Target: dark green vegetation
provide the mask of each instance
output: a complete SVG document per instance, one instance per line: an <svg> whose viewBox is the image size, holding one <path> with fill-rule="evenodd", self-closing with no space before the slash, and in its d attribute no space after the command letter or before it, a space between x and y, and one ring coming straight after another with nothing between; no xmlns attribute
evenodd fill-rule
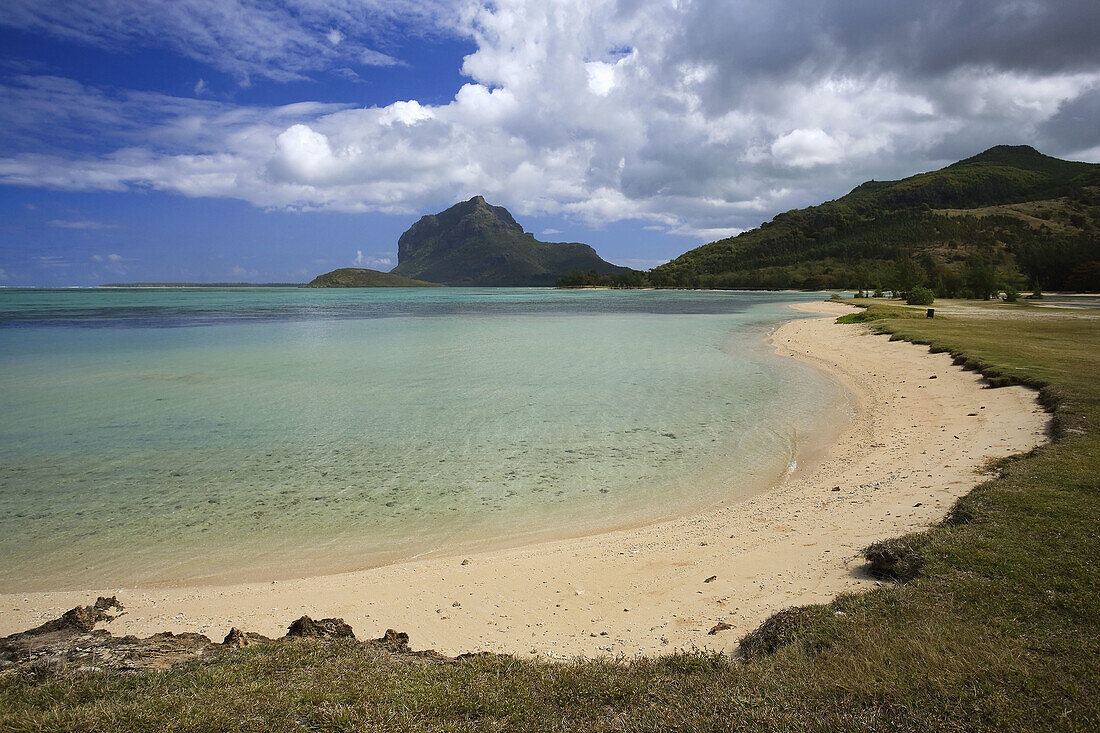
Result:
<svg viewBox="0 0 1100 733"><path fill-rule="evenodd" d="M390 287L437 287L437 284L364 268L341 268L319 276L301 287L318 288Z"/></svg>
<svg viewBox="0 0 1100 733"><path fill-rule="evenodd" d="M649 281L645 272L630 270L624 273L601 273L595 270L584 271L576 270L557 279L556 286L564 288L578 288L593 287L616 288L636 288L649 286Z"/></svg>
<svg viewBox="0 0 1100 733"><path fill-rule="evenodd" d="M1027 146L998 146L938 171L920 174L898 181L864 183L843 197L817 206L783 213L756 229L694 249L648 273L651 284L662 287L749 288L887 288L905 296L914 285L927 285L940 297L985 297L1004 288L1088 291L1100 291L1100 165L1065 161L1046 156Z"/></svg>
<svg viewBox="0 0 1100 733"><path fill-rule="evenodd" d="M923 311L877 303L859 314L875 329L952 353L967 368L983 370L994 382L1038 385L1055 416L1055 443L995 466L996 475L958 503L947 520L932 530L879 544L870 551L871 569L887 582L877 590L779 614L744 642L744 660L702 653L634 660L555 663L490 656L437 664L407 659L347 641L304 640L249 648L161 673L0 671L0 730L46 730L594 730L1095 730L1100 729L1100 385L1100 330L1092 319L924 316ZM1022 303L996 309L1026 315L1037 310Z"/></svg>
<svg viewBox="0 0 1100 733"><path fill-rule="evenodd" d="M576 243L544 243L525 232L506 209L488 204L483 197L477 196L435 215L424 216L399 238L398 263L392 274L456 286L551 286L566 273L591 270L601 274L624 275L633 271L603 261L589 245Z"/></svg>

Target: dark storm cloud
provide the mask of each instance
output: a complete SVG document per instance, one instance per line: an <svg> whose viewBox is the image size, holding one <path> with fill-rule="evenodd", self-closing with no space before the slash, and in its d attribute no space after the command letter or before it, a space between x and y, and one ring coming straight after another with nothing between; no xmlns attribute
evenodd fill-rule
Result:
<svg viewBox="0 0 1100 733"><path fill-rule="evenodd" d="M1100 44L1096 39L1100 23L1100 3L1095 0L1064 0L1052 2L931 0L918 2L855 0L772 2L757 0L732 4L726 0L703 0L693 3L676 39L669 45L677 62L709 65L714 71L710 109L737 107L761 83L838 75L861 77L889 74L912 80L936 78L955 71L975 68L1039 75L1093 70L1100 66Z"/></svg>
<svg viewBox="0 0 1100 733"><path fill-rule="evenodd" d="M1094 89L1063 105L1054 116L1040 127L1039 132L1042 141L1048 146L1066 147L1070 150L1083 150L1100 146L1100 88Z"/></svg>

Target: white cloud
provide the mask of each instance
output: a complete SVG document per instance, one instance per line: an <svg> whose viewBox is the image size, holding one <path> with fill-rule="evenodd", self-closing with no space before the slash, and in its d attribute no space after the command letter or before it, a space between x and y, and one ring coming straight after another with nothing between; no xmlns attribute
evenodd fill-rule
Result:
<svg viewBox="0 0 1100 733"><path fill-rule="evenodd" d="M346 65L349 60L370 65L391 65L401 62L362 43L381 43L395 33L407 30L422 36L449 31L454 13L447 3L436 0L364 0L360 1L276 0L261 3L244 0L7 0L0 4L0 25L51 35L82 44L126 52L136 46L164 48L236 76L246 86L254 76L280 81L302 80L315 71Z"/></svg>
<svg viewBox="0 0 1100 733"><path fill-rule="evenodd" d="M358 56L358 62L366 66L381 67L404 66L408 64L400 59L373 49L363 49Z"/></svg>
<svg viewBox="0 0 1100 733"><path fill-rule="evenodd" d="M193 88L194 93L196 96L200 96L208 92L208 87L207 83L204 79L200 78L196 83Z"/></svg>
<svg viewBox="0 0 1100 733"><path fill-rule="evenodd" d="M588 81L588 89L593 93L599 96L607 96L615 84L615 66L604 62L597 61L585 63Z"/></svg>
<svg viewBox="0 0 1100 733"><path fill-rule="evenodd" d="M361 250L357 250L356 256L351 262L357 267L388 271L394 267L396 263L392 255L386 254L378 254L365 256Z"/></svg>
<svg viewBox="0 0 1100 733"><path fill-rule="evenodd" d="M83 230L97 230L118 228L117 224L108 223L91 220L55 220L57 219L46 222L50 227Z"/></svg>
<svg viewBox="0 0 1100 733"><path fill-rule="evenodd" d="M319 69L354 79L356 65L401 63L373 47L392 49L373 27L420 21L431 28L449 24L477 46L461 63L467 81L443 105L412 99L378 107L307 103L268 108L90 87L54 77L26 77L0 88L0 124L14 142L0 162L0 183L80 190L158 189L193 196L234 197L262 207L418 214L480 193L522 215L565 216L595 226L630 218L664 232L692 238L719 238L755 225L778 211L841 195L856 182L912 174L1004 142L1034 142L1046 134L1052 155L1100 149L1094 116L1085 115L1070 142L1044 130L1059 111L1100 89L1100 63L1087 40L1068 36L1059 49L1017 44L1012 55L975 33L1008 34L1006 27L984 23L986 4L913 5L865 15L840 2L819 3L807 14L766 3L634 3L593 0L471 2L452 14L437 6L288 0L267 13L232 3L229 24L248 18L251 28L273 28L269 49L260 33L230 29L188 54L245 74L292 79ZM108 23L67 21L49 5L15 0L0 12L0 23L64 34L85 33L96 44L153 38L145 19L125 32ZM165 21L178 41L209 22L213 0L183 0L194 19ZM108 7L104 0L88 0L113 18L132 0ZM107 152L67 153L92 147L92 141ZM1060 57L1077 44L1077 57ZM243 44L230 54L229 40Z"/></svg>
<svg viewBox="0 0 1100 733"><path fill-rule="evenodd" d="M841 162L844 157L844 150L838 141L819 128L797 129L777 138L771 145L771 153L776 162L781 165L803 168Z"/></svg>

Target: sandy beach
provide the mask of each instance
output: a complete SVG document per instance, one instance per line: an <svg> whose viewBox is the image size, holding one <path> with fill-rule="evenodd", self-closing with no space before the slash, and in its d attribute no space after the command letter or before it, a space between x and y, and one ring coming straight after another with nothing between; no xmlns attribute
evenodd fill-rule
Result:
<svg viewBox="0 0 1100 733"><path fill-rule="evenodd" d="M948 354L930 354L926 348L867 334L863 325L835 325L834 317L852 310L841 304L821 303L797 306L822 317L794 320L779 327L770 338L777 351L820 368L849 393L854 415L825 454L766 493L663 523L576 539L403 563L359 572L265 583L169 588L94 589L89 591L0 595L0 636L28 628L99 595L117 595L128 611L107 627L115 634L148 635L160 631L201 632L219 641L232 626L280 637L290 622L301 615L344 618L361 638L380 636L387 627L409 632L413 646L447 652L494 651L555 657L651 654L695 647L733 651L740 636L781 608L827 600L839 593L873 586L875 581L863 575L859 550L873 541L922 528L942 518L956 499L982 480L980 469L989 459L1026 451L1044 441L1048 418L1031 390L1020 387L986 389L979 376L952 365ZM721 620L733 627L716 635L706 633Z"/></svg>

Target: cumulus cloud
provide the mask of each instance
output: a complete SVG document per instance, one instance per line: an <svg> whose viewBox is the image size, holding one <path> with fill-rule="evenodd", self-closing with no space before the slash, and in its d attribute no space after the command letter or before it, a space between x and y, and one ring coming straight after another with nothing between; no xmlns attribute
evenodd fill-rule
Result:
<svg viewBox="0 0 1100 733"><path fill-rule="evenodd" d="M351 263L357 267L388 271L396 265L393 255L385 253L369 255L365 255L361 250L357 250L356 256Z"/></svg>
<svg viewBox="0 0 1100 733"><path fill-rule="evenodd" d="M794 167L810 167L821 165L838 163L844 159L844 149L838 141L820 128L812 129L797 129L779 137L771 144L772 157L778 164Z"/></svg>
<svg viewBox="0 0 1100 733"><path fill-rule="evenodd" d="M269 49L254 39L230 55L228 40L212 50L201 45L191 56L248 74L288 80L319 69L337 74L355 64L387 63L373 47L386 39L367 32L373 18L383 26L417 19L470 39L477 49L462 61L466 81L445 104L410 99L383 106L301 104L267 108L89 87L53 77L22 77L0 88L0 122L9 133L10 154L0 160L0 182L84 190L160 189L190 196L235 197L262 207L417 214L480 193L524 215L559 215L595 226L629 218L668 233L696 239L718 238L755 225L778 211L838 196L864 179L904 176L963 157L998 143L1031 143L1066 157L1095 156L1100 146L1100 49L1090 30L1100 26L1100 6L1093 0L891 3L868 0L641 3L624 0L502 0L464 5L454 12L432 5L283 1L263 11L242 3L228 4L230 16L277 28ZM14 0L0 11L0 23L89 36L87 42L113 43L154 37L150 19L125 32L108 22L125 2L109 4L108 19L85 26L62 19L52 5ZM205 1L185 0L201 22L213 12Z"/></svg>

